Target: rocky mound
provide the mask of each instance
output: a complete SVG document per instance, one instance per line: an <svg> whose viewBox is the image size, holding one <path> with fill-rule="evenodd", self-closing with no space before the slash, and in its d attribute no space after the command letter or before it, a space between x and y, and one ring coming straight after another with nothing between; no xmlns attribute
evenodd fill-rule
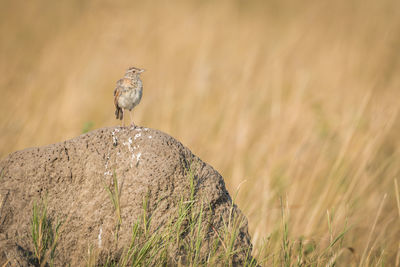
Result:
<svg viewBox="0 0 400 267"><path fill-rule="evenodd" d="M134 262L139 259L139 264L160 263L170 265L209 262L224 264L242 265L251 253L251 245L247 227L247 222L228 194L223 179L218 172L195 156L177 140L162 132L146 128L118 128L100 129L64 142L42 147L25 149L11 154L0 163L0 266L7 262L11 266L28 266L53 263L58 266L102 265L108 263ZM34 235L39 235L38 241L33 239Z"/></svg>

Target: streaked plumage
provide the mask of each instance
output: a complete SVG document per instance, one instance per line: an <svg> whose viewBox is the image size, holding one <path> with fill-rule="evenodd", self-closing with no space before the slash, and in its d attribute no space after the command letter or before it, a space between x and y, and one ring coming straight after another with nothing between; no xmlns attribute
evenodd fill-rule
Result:
<svg viewBox="0 0 400 267"><path fill-rule="evenodd" d="M132 67L127 70L125 77L117 81L116 87L114 91L114 102L116 109L115 114L117 119L123 120L124 109L131 111L134 107L140 103L142 96L143 91L143 87L142 82L140 78L140 74L145 70L138 68Z"/></svg>

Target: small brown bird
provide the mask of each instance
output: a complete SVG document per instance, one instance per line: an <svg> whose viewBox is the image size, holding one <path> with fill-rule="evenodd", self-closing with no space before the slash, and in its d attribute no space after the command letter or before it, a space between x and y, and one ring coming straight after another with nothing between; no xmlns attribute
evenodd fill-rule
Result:
<svg viewBox="0 0 400 267"><path fill-rule="evenodd" d="M126 72L124 78L117 81L116 87L114 91L114 102L116 109L115 114L117 119L123 120L124 116L124 109L130 110L130 116L131 122L135 128L136 127L132 119L131 111L134 107L140 103L142 97L143 87L142 82L140 78L140 74L145 70L134 67L130 67ZM125 119L124 124L125 126Z"/></svg>

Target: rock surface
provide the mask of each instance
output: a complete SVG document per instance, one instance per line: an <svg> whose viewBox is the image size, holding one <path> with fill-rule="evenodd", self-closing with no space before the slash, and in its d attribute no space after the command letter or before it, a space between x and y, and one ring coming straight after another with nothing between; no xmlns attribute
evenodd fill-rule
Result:
<svg viewBox="0 0 400 267"><path fill-rule="evenodd" d="M177 140L162 132L146 128L126 128L119 127L99 129L64 142L42 147L25 149L11 154L0 162L0 267L7 261L12 265L29 266L38 264L33 260L34 248L31 235L32 205L44 200L47 204L47 213L54 226L58 220L63 220L54 258L55 266L83 266L88 260L88 247L97 251L96 264L103 264L106 257L117 259L129 244L132 233L132 225L143 216L144 200L147 206L146 212L151 220L148 231L152 233L175 221L178 214L179 204L192 198L196 200L192 209L198 211L202 202L204 238L202 245L200 259L205 261L213 245L217 244L217 250L222 253L225 248L219 241L224 230L224 223L231 221L232 216L243 218L233 248L241 250L229 260L234 265L241 265L251 248L250 238L247 228L247 222L228 194L223 179L218 172L195 156ZM114 176L117 180L120 196L121 225L118 231L118 241L116 245L116 211L106 188L113 188ZM170 264L185 263L185 255L176 247L169 250ZM181 238L190 238L189 232Z"/></svg>

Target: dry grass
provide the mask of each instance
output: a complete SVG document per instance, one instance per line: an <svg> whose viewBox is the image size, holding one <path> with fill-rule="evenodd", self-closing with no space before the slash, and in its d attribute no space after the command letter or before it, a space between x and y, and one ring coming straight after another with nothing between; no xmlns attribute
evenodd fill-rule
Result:
<svg viewBox="0 0 400 267"><path fill-rule="evenodd" d="M180 140L194 152L221 172L231 193L235 192L240 185L237 202L248 217L256 253L261 250L262 238L270 237L262 252L271 259L282 250L280 197L286 205L287 236L294 244L301 239L304 244L324 248L347 226L347 231L337 252L337 262L347 265L399 265L400 217L398 199L400 172L400 52L400 5L397 0L281 1L121 1L117 4L112 1L2 1L0 12L0 88L3 102L0 108L0 158L17 149L57 142L77 136L89 121L97 128L116 124L112 99L114 84L128 66L133 65L145 68L143 101L134 111L135 123L165 131Z"/></svg>

